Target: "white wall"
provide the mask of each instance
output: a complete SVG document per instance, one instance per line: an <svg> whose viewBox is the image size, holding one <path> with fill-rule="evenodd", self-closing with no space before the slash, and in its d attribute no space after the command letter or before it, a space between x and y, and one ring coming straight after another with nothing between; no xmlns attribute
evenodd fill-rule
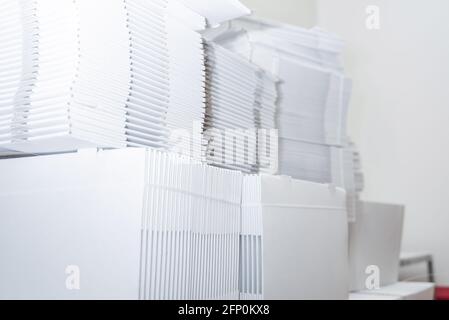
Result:
<svg viewBox="0 0 449 320"><path fill-rule="evenodd" d="M321 26L343 37L348 42L345 57L347 72L353 77L355 85L351 111L350 132L362 152L366 184L364 199L405 204L407 208L404 235L404 249L410 251L429 251L435 254L437 279L440 284L449 285L449 17L449 0L319 0L318 19ZM378 5L380 10L380 31L369 31L365 26L367 5Z"/></svg>
<svg viewBox="0 0 449 320"><path fill-rule="evenodd" d="M253 10L257 16L280 21L305 27L313 27L316 23L316 0L242 0L243 3Z"/></svg>

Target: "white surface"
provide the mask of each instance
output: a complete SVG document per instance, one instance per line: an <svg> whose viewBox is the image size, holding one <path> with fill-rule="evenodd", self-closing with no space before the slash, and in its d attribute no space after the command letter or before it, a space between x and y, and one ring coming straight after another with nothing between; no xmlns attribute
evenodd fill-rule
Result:
<svg viewBox="0 0 449 320"><path fill-rule="evenodd" d="M365 291L361 292L362 294L375 295L379 295L396 296L400 298L400 300L434 300L434 294L435 286L433 283L415 282L400 282L389 286L383 287L379 289L370 291Z"/></svg>
<svg viewBox="0 0 449 320"><path fill-rule="evenodd" d="M127 152L115 151L107 154L50 156L5 160L0 161L0 254L0 298L5 299L138 299L139 288L140 235L142 214L142 200L144 189L144 151L131 150ZM71 265L79 266L81 290L67 290L65 268Z"/></svg>
<svg viewBox="0 0 449 320"><path fill-rule="evenodd" d="M222 28L219 36L215 35L216 41L220 41L230 50L237 52L255 64L279 78L278 109L276 117L279 134L279 173L306 180L323 183L332 183L330 146L342 147L347 144L346 129L347 110L352 84L343 74L339 60L342 49L342 42L338 37L318 29L307 29L251 17L237 20Z"/></svg>
<svg viewBox="0 0 449 320"><path fill-rule="evenodd" d="M449 39L449 21L447 17L449 2L445 0L394 0L347 0L343 1L321 0L319 4L320 26L338 34L345 39L347 47L345 65L355 84L351 110L350 133L359 147L363 158L367 186L363 196L366 200L405 204L407 208L407 218L405 222L403 248L407 251L424 251L434 253L435 260L436 280L441 285L449 285L449 236L447 230L449 223L449 191L448 187L449 173L447 166L449 159L449 128L447 124L449 117L449 92L445 84L449 83L449 42L441 39ZM366 9L370 5L377 5L380 10L380 30L369 31L365 26ZM276 8L274 1L271 7Z"/></svg>
<svg viewBox="0 0 449 320"><path fill-rule="evenodd" d="M185 5L208 19L209 24L212 26L216 26L221 23L225 21L231 20L243 16L248 15L252 12L246 7L238 0L178 0Z"/></svg>
<svg viewBox="0 0 449 320"><path fill-rule="evenodd" d="M378 266L380 273L380 286L385 286L398 282L399 262L404 214L404 207L402 206L364 202L359 202L357 205L357 218L355 223L350 224L349 229L349 252L351 283L350 286L350 291L358 291L366 289L366 281L370 274L366 274L366 271L369 266Z"/></svg>
<svg viewBox="0 0 449 320"><path fill-rule="evenodd" d="M249 179L253 179L253 185L247 185L251 191L247 200L243 202L242 225L245 234L262 236L262 255L261 270L256 268L250 273L262 281L264 299L290 300L301 299L329 299L346 300L348 296L347 217L345 202L345 194L343 190L332 188L326 185L296 180L286 177L263 175L259 178L250 177L245 178L245 183L250 183ZM248 288L255 282L249 281ZM252 224L248 225L247 215ZM248 268L254 267L250 262ZM258 250L250 251L254 254Z"/></svg>

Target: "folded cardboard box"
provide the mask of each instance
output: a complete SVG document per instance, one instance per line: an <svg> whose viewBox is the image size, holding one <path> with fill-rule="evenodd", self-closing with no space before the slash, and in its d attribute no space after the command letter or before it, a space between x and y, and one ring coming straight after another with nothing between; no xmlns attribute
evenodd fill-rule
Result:
<svg viewBox="0 0 449 320"><path fill-rule="evenodd" d="M393 284L398 281L399 263L404 215L404 207L399 205L395 205L367 202L357 202L357 218L355 223L350 224L349 229L349 250L350 272L351 279L350 286L351 291L357 291L369 289L370 287L379 285L381 287Z"/></svg>

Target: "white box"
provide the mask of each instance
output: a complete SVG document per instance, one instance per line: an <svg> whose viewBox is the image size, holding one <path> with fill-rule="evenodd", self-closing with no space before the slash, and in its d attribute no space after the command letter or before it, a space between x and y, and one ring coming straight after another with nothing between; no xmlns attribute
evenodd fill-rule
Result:
<svg viewBox="0 0 449 320"><path fill-rule="evenodd" d="M359 202L357 205L357 221L349 226L349 242L350 274L351 278L350 287L351 291L358 291L367 289L367 281L372 274L372 270L366 269L370 267L378 268L379 274L379 285L382 287L398 282L399 264L404 214L404 207L399 205L394 205L365 202Z"/></svg>
<svg viewBox="0 0 449 320"><path fill-rule="evenodd" d="M5 160L0 161L0 299L103 299L196 300L211 299L230 300L239 298L238 275L242 173L235 171L229 171L207 166L187 158L150 149L129 149L98 151L94 149L76 153Z"/></svg>

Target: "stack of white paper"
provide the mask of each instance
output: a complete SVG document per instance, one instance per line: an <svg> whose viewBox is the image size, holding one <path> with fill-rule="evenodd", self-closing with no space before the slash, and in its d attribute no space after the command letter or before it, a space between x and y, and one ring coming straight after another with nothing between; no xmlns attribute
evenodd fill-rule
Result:
<svg viewBox="0 0 449 320"><path fill-rule="evenodd" d="M9 139L1 141L4 148L30 153L65 151L87 146L118 147L126 146L125 127L125 105L130 81L129 72L129 33L126 27L127 17L124 2L119 0L109 1L103 0L91 1L83 0L75 2L67 0L58 1L41 0L4 2L21 13L20 19L9 21L5 27L20 30L20 34L15 34L22 43L20 47L12 48L9 42L2 42L2 49L9 54L20 58L19 67L10 75L20 79L14 94L14 99L8 103L9 121L2 129L9 131ZM6 85L10 83L9 77L2 77L0 81ZM9 67L15 65L6 59L1 64ZM98 12L108 11L98 20Z"/></svg>
<svg viewBox="0 0 449 320"><path fill-rule="evenodd" d="M0 148L28 153L45 153L70 151L88 147L103 147L150 146L165 149L187 149L191 133L201 134L205 104L204 79L204 56L202 38L196 31L205 28L206 22L204 18L175 0L91 0L70 1L35 0L1 2L2 28L0 35Z"/></svg>
<svg viewBox="0 0 449 320"><path fill-rule="evenodd" d="M342 47L341 41L333 36L317 29L307 30L296 27L246 18L234 21L206 33L207 37L226 48L244 57L279 77L279 111L277 117L276 126L279 130L279 173L310 181L332 183L339 187L345 188L347 192L349 221L353 222L356 218L355 203L363 187L362 177L359 164L354 157L353 150L346 137L346 115L350 97L351 83L342 73L339 58Z"/></svg>
<svg viewBox="0 0 449 320"><path fill-rule="evenodd" d="M186 158L151 150L128 148L130 149L97 152L88 150L79 153L4 160L0 161L0 258L0 299L239 299L238 279L241 193L242 174L195 163Z"/></svg>
<svg viewBox="0 0 449 320"><path fill-rule="evenodd" d="M336 37L318 29L307 30L297 27L268 22L251 18L242 18L214 31L211 36L220 40L222 45L231 50L244 56L251 61L279 78L279 110L277 118L277 126L279 130L279 172L296 178L325 183L332 182L332 147L340 148L346 144L346 120L352 83L343 74L339 58L342 48L342 42Z"/></svg>
<svg viewBox="0 0 449 320"><path fill-rule="evenodd" d="M345 191L326 185L296 180L285 177L262 175L262 176L244 176L242 200L242 232L240 248L240 287L242 299L347 299L349 282L348 278L347 217L345 205Z"/></svg>
<svg viewBox="0 0 449 320"><path fill-rule="evenodd" d="M270 132L259 129L270 129L274 128L277 96L275 79L259 68L236 54L212 42L208 42L206 47L207 57L207 106L205 124L205 137L208 143L206 153L208 163L219 166L240 170L247 173L259 172L260 168L269 170L270 165L267 145L275 149L270 143L277 139L270 139Z"/></svg>
<svg viewBox="0 0 449 320"><path fill-rule="evenodd" d="M401 245L404 214L404 206L364 202L357 202L357 218L355 223L350 224L349 229L349 252L351 283L351 291L357 291L369 289L378 284L383 287L396 283L399 277L399 260Z"/></svg>
<svg viewBox="0 0 449 320"><path fill-rule="evenodd" d="M402 299L398 296L388 295L381 294L367 293L350 293L349 298L349 300L354 301L389 301L400 300Z"/></svg>

